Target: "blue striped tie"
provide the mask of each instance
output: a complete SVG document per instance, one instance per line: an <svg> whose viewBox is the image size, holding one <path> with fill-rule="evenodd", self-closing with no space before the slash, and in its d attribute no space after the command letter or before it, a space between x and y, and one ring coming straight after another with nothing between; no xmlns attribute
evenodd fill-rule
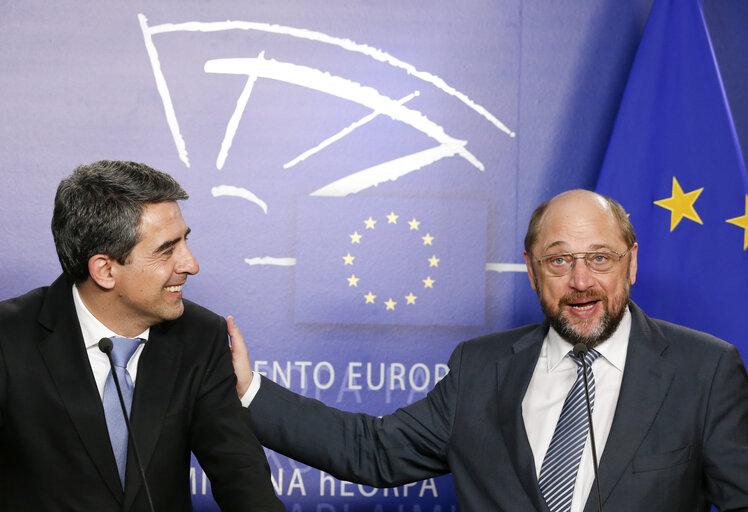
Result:
<svg viewBox="0 0 748 512"><path fill-rule="evenodd" d="M128 434L126 424L113 378L110 370L105 383L103 398L103 404L107 426L123 489L124 485L128 443ZM126 368L127 364L142 340L138 338L133 339L113 336L109 338L113 341L113 347L111 355L129 418L134 389L133 383L130 375Z"/></svg>
<svg viewBox="0 0 748 512"><path fill-rule="evenodd" d="M577 365L577 378L566 398L549 447L545 455L540 473L539 482L540 489L551 512L570 512L573 493L579 465L589 429L586 407L582 361L570 350L569 355ZM591 407L594 407L595 385L591 367L592 363L600 354L593 348L585 355Z"/></svg>

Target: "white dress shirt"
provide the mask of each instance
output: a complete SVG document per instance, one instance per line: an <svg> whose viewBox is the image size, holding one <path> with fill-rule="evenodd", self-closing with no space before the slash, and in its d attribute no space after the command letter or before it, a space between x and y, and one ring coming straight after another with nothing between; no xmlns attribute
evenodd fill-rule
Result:
<svg viewBox="0 0 748 512"><path fill-rule="evenodd" d="M104 325L88 310L80 296L77 286L73 285L73 296L76 312L81 329L86 350L100 396L103 398L104 389L107 377L111 370L110 364L107 356L99 350L98 343L102 337L120 336ZM136 379L138 361L146 342L140 344L126 365L134 386ZM147 329L137 337L142 338L147 341L150 329Z"/></svg>
<svg viewBox="0 0 748 512"><path fill-rule="evenodd" d="M256 395L259 391L261 383L261 374L255 371L252 371L253 377L247 390L241 398L241 402L243 407L249 407L252 401Z"/></svg>
<svg viewBox="0 0 748 512"><path fill-rule="evenodd" d="M548 449L566 397L576 379L578 365L567 355L573 347L551 328L542 345L540 355L522 403L522 414L526 432L533 454L537 477L539 477L543 460ZM595 397L592 417L598 460L601 458L611 427L621 386L631 326L631 315L627 307L619 326L612 336L595 348L602 355L591 364L595 382ZM571 512L582 512L594 482L594 469L592 465L592 453L588 435L576 479L571 508Z"/></svg>

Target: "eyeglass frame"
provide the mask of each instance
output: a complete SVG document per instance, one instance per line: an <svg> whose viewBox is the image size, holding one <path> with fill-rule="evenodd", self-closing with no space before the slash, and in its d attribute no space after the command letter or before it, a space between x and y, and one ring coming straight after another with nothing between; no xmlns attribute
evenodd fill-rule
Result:
<svg viewBox="0 0 748 512"><path fill-rule="evenodd" d="M530 254L534 261L541 263L541 269L544 269L541 262L550 258L568 255L572 257L572 261L568 271L567 271L562 274L553 274L547 271L545 271L549 276L556 277L562 277L568 275L574 268L576 264L576 260L580 259L584 260L587 269L596 274L607 274L613 272L617 266L614 264L610 270L604 271L593 270L590 266L590 262L587 260L586 255L603 253L616 255L618 258L614 263L619 263L631 251L634 246L632 245L626 249L623 253L618 253L617 251L609 250L586 251L554 253L538 258L531 253Z"/></svg>

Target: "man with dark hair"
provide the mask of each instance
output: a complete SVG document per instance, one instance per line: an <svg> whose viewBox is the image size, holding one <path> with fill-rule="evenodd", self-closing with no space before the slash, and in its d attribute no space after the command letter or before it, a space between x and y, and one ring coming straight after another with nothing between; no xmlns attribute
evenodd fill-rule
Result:
<svg viewBox="0 0 748 512"><path fill-rule="evenodd" d="M176 201L189 197L178 183L168 175L140 163L103 161L81 166L59 184L51 227L63 273L52 285L0 303L0 510L26 511L147 511L150 498L155 510L192 510L189 483L191 450L210 478L214 497L223 511L280 511L284 508L274 493L265 456L252 431L246 428L242 407L236 397L225 320L203 308L182 298L183 285L199 268L185 241L189 232ZM112 356L134 435L129 439L108 357L98 348L101 338L112 339ZM139 451L151 497L147 497L132 445Z"/></svg>
<svg viewBox="0 0 748 512"><path fill-rule="evenodd" d="M588 376L598 459L600 496L605 512L654 511L661 512L708 511L711 503L723 511L748 511L748 375L736 348L707 334L647 317L630 299L630 290L636 279L638 249L634 232L620 204L589 191L575 190L561 194L540 206L532 216L526 239L525 259L532 288L536 290L547 321L485 336L459 344L449 361L450 372L425 398L381 418L342 412L295 394L262 377L252 376L240 331L229 322L238 392L251 404L253 426L261 442L272 449L343 479L375 486L393 486L452 472L461 512L484 511L592 512L599 509L582 382Z"/></svg>

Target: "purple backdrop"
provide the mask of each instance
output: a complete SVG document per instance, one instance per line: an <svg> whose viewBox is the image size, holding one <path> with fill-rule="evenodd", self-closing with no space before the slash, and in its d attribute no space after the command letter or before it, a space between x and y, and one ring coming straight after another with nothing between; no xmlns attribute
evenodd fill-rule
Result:
<svg viewBox="0 0 748 512"><path fill-rule="evenodd" d="M184 295L224 315L233 314L244 331L257 369L295 390L345 409L382 414L418 399L444 374L447 358L458 341L539 319L540 312L522 269L522 240L531 209L541 200L570 187L594 188L626 80L652 1L525 0L446 2L345 1L79 2L61 7L38 1L5 1L0 9L0 212L0 299L52 282L59 272L49 228L55 185L78 164L104 158L140 160L174 175L192 196L182 207L201 272L188 282ZM275 487L290 510L319 512L351 510L452 511L457 507L449 477L389 490L376 490L336 481L319 472L269 452ZM747 5L736 0L704 4L740 138L748 138L747 68L745 60ZM196 465L193 489L196 510L214 510L207 481ZM341 303L344 310L310 307L315 293ZM353 286L349 280L366 261L375 272ZM364 237L359 244L348 238L355 232ZM413 286L398 290L400 279Z"/></svg>

